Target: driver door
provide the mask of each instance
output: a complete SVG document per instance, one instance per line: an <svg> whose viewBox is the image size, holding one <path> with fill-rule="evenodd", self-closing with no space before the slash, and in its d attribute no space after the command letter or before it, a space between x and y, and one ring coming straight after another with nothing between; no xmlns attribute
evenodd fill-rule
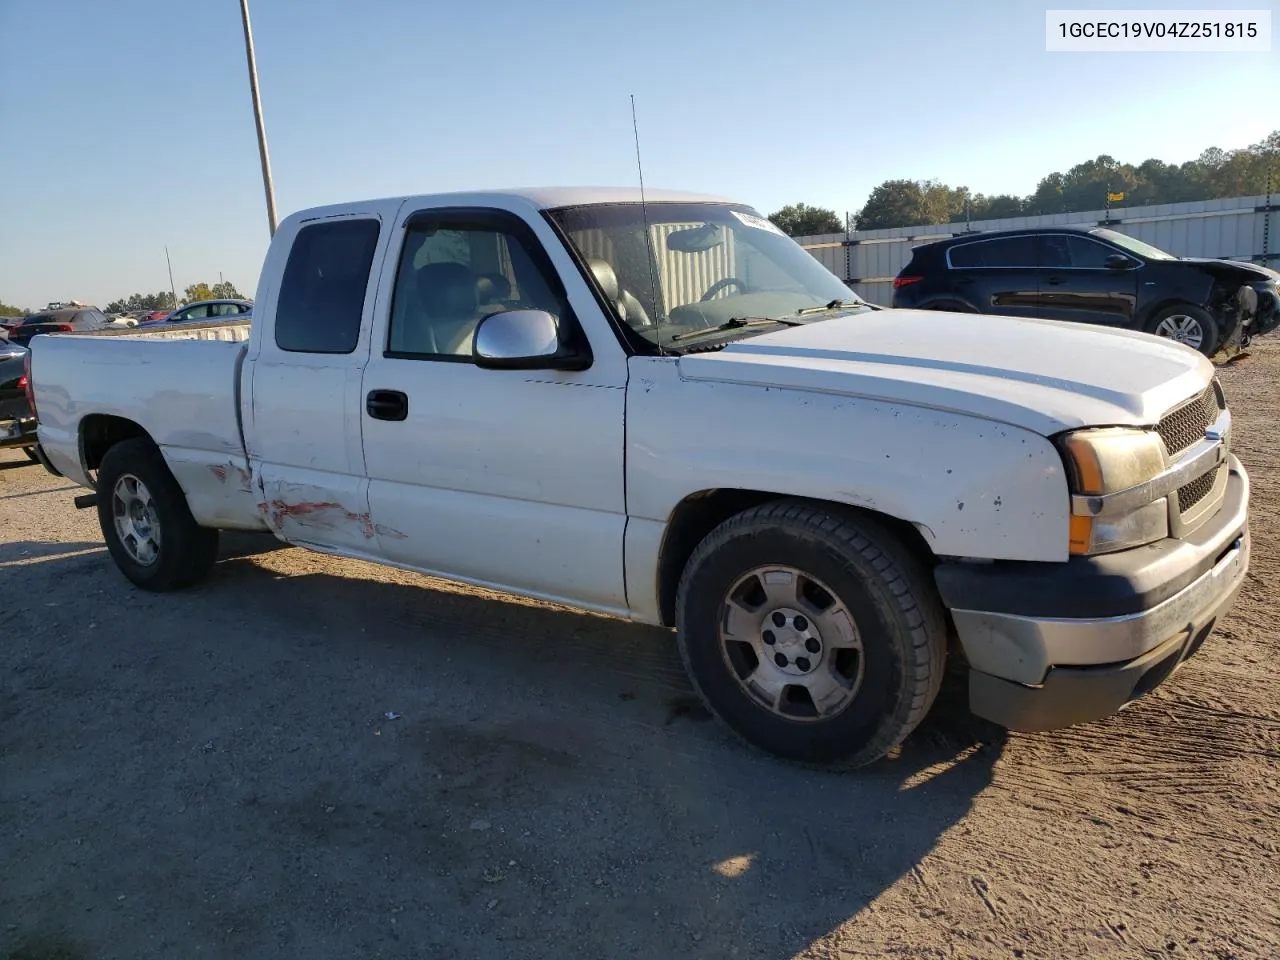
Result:
<svg viewBox="0 0 1280 960"><path fill-rule="evenodd" d="M545 240L528 222L509 212L488 208L403 209L386 270L371 355L363 376L362 434L372 520L383 553L389 561L451 577L622 613L626 606L623 576L623 536L626 522L623 479L625 355L596 349L593 364L583 371L481 369L470 358L475 325L487 314L516 309L544 309L581 335L577 315L600 307L593 301L571 303L544 244L557 242L547 227Z"/></svg>
<svg viewBox="0 0 1280 960"><path fill-rule="evenodd" d="M1040 315L1053 319L1125 327L1134 326L1137 291L1136 260L1127 268L1108 267L1108 259L1120 251L1080 234L1043 234L1038 237L1040 272L1039 289Z"/></svg>

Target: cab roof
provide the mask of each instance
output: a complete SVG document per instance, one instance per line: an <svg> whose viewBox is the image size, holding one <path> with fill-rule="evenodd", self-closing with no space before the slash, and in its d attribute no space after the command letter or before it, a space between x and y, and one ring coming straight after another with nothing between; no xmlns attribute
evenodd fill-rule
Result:
<svg viewBox="0 0 1280 960"><path fill-rule="evenodd" d="M317 206L297 211L294 215L306 220L374 205L383 206L412 200L431 205L488 206L497 203L509 206L513 202L542 210L591 204L638 203L642 200L639 187L562 187L515 188L422 194L410 194ZM737 202L723 197L696 193L658 189L645 189L643 198L646 203L705 203L728 204Z"/></svg>

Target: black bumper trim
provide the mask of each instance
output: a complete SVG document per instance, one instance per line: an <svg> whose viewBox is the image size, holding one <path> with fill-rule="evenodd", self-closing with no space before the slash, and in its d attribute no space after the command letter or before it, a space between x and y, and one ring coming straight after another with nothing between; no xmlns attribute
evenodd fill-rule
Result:
<svg viewBox="0 0 1280 960"><path fill-rule="evenodd" d="M934 569L935 580L945 605L950 609L966 609L1028 617L1087 619L1123 616L1147 610L1169 599L1209 571L1238 538L1247 525L1248 483L1233 459L1224 500L1216 514L1183 540L1166 539L1143 547L1095 557L1074 557L1062 563L999 561L990 564L942 563Z"/></svg>
<svg viewBox="0 0 1280 960"><path fill-rule="evenodd" d="M1054 667L1040 685L1028 686L975 670L970 672L970 709L976 715L1014 731L1032 732L1053 730L1110 716L1143 696L1167 680L1185 661L1198 652L1234 599L1234 592L1209 621L1190 634L1177 636L1129 662L1095 667Z"/></svg>

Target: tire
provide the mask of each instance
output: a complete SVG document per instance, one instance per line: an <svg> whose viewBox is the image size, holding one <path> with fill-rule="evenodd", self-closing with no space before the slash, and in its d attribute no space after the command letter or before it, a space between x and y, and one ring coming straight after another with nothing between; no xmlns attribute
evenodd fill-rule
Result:
<svg viewBox="0 0 1280 960"><path fill-rule="evenodd" d="M1179 303L1160 309L1148 322L1146 328L1147 332L1183 343L1197 350L1211 358L1220 346L1220 331L1217 323L1210 313L1202 308L1188 303ZM1183 336L1176 335L1180 329L1189 332Z"/></svg>
<svg viewBox="0 0 1280 960"><path fill-rule="evenodd" d="M123 574L136 585L149 591L160 592L191 586L208 575L217 558L218 531L200 527L192 516L184 494L155 445L148 439L129 439L113 445L102 459L97 478L99 524L108 550ZM117 515L129 518L126 524L117 524Z"/></svg>
<svg viewBox="0 0 1280 960"><path fill-rule="evenodd" d="M725 521L705 538L687 563L678 590L676 611L678 646L691 680L711 711L744 740L772 754L801 763L853 768L875 762L904 740L928 713L942 681L946 656L946 618L929 573L880 523L837 508L795 500L778 500L753 508ZM777 601L788 591L803 598L791 606ZM770 574L768 587L762 579L761 569Z"/></svg>

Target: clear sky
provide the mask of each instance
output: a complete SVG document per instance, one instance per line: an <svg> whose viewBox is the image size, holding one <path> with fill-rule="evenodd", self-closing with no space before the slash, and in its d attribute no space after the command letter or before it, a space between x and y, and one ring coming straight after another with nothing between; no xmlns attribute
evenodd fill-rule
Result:
<svg viewBox="0 0 1280 960"><path fill-rule="evenodd" d="M1265 0L1103 3L1006 0L425 0L251 0L255 40L280 215L314 204L383 195L498 186L635 183L635 162L628 94L636 95L647 185L727 194L768 212L796 200L854 212L877 183L889 178L935 178L983 192L1030 193L1041 176L1105 152L1123 161L1192 159L1207 147L1242 148L1280 126L1280 43L1268 54L1052 54L1044 52L1045 7L1269 8ZM104 303L127 293L168 288L163 247L169 245L177 287L223 275L252 296L268 237L237 0L0 0L0 301L35 308L54 298Z"/></svg>

